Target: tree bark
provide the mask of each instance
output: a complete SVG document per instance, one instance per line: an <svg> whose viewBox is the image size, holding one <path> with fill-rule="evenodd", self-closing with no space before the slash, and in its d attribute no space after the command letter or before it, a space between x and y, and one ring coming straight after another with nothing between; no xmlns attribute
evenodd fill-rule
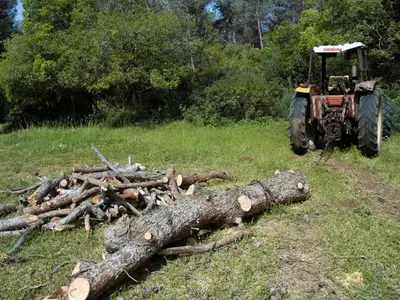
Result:
<svg viewBox="0 0 400 300"><path fill-rule="evenodd" d="M18 195L26 193L32 190L34 190L38 188L42 183L43 182L39 182L37 183L27 187L19 188L14 188L6 189L6 192L10 194L14 194Z"/></svg>
<svg viewBox="0 0 400 300"><path fill-rule="evenodd" d="M127 274L146 264L154 255L167 246L191 235L192 228L205 228L217 225L234 224L237 217L244 218L259 214L269 209L272 205L281 204L287 204L306 200L309 196L311 190L305 175L282 172L273 177L260 181L254 181L249 185L229 190L217 191L210 191L199 194L188 196L172 205L160 207L139 218L120 222L107 228L105 234L105 244L108 251L114 253L104 260L92 265L87 265L75 274L71 286L76 280L87 282L90 288L88 299L96 299L108 289L127 278ZM242 196L247 196L251 201L250 209L243 210L238 200ZM303 189L298 189L298 182L303 184Z"/></svg>
<svg viewBox="0 0 400 300"><path fill-rule="evenodd" d="M233 180L233 177L228 174L225 172L219 171L215 171L217 172L212 172L208 174L194 174L185 176L179 175L177 178L177 182L178 186L184 187L186 186L187 187L193 184L199 183L200 182L204 182L208 181L212 179Z"/></svg>

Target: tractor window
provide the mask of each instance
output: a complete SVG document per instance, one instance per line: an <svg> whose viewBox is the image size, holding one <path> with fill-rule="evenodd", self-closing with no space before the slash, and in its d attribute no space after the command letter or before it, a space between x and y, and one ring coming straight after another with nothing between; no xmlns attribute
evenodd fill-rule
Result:
<svg viewBox="0 0 400 300"><path fill-rule="evenodd" d="M352 61L353 60L349 60L346 56L341 53L336 57L328 58L327 61L327 65L326 70L327 68L327 72L326 74L328 79L331 76L338 76L351 75Z"/></svg>

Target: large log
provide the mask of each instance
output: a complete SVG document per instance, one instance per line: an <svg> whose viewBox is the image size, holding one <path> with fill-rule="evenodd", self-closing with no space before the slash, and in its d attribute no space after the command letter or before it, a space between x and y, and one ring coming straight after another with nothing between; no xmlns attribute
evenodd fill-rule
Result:
<svg viewBox="0 0 400 300"><path fill-rule="evenodd" d="M205 228L216 225L233 224L237 218L245 218L259 214L269 209L272 205L293 203L306 200L310 193L310 188L305 175L282 172L271 178L260 181L254 181L249 185L229 190L217 191L210 191L185 197L173 205L161 207L144 216L116 224L106 229L105 240L107 249L113 253L107 258L95 264L88 264L83 266L74 274L74 278L71 283L69 292L85 297L81 299L96 299L107 290L127 278L129 273L146 264L151 257L167 246L189 236L194 228ZM300 181L302 188L297 188Z"/></svg>

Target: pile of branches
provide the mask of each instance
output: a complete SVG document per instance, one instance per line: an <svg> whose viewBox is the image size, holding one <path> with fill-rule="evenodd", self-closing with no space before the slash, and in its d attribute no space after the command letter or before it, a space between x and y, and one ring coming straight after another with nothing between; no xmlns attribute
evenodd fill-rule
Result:
<svg viewBox="0 0 400 300"><path fill-rule="evenodd" d="M60 231L77 227L84 226L87 231L91 231L94 224L101 222L110 222L125 216L145 216L154 206L169 206L182 197L194 193L195 184L217 178L225 180L232 180L233 178L224 172L214 172L204 175L195 174L187 176L175 175L174 169L149 172L140 164L130 162L124 166L111 164L92 144L92 148L104 165L99 167L74 167L70 175L63 173L56 178L38 177L41 182L25 188L7 189L6 193L19 195L20 207L10 204L0 205L0 215L20 211L19 215L12 218L0 220L0 236L22 236L9 254L15 254L31 232L40 228L48 230Z"/></svg>

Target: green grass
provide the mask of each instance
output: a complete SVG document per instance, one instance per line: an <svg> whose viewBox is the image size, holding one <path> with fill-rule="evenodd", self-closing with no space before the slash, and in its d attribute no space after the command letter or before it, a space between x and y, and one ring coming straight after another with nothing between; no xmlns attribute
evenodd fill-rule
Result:
<svg viewBox="0 0 400 300"><path fill-rule="evenodd" d="M307 174L312 186L312 197L304 203L275 208L270 212L244 223L251 235L236 244L207 254L164 259L157 258L145 269L134 275L140 280L140 285L130 282L118 287L106 296L111 299L138 299L151 290L149 299L262 299L268 296L270 289L281 283L285 286L288 299L398 299L400 295L399 275L400 271L400 205L397 196L400 189L400 176L398 172L400 136L394 136L384 143L382 155L374 159L363 158L354 147L345 152L335 150L327 161L320 159L320 150L300 157L293 154L288 145L286 121L263 124L247 124L220 128L195 126L180 122L150 128L130 127L115 129L96 127L70 128L34 128L0 136L0 189L23 186L35 181L33 173L37 171L42 175L55 176L62 171L69 172L74 164L99 165L98 159L90 147L93 143L110 161L126 163L128 155L150 169L166 169L173 166L180 174L224 170L236 176L236 182L208 184L213 188L223 188L246 184L252 180L273 176L275 170L295 170ZM104 252L101 236L106 225L96 227L93 235L87 235L82 228L68 232L41 232L31 237L19 253L29 257L28 262L3 265L0 270L0 299L35 299L66 283L75 264L69 263L73 257L91 261L99 260ZM342 279L353 272L362 272L364 281L362 286L345 288ZM17 239L1 239L0 253L6 253ZM229 234L230 228L217 231L203 242L216 240ZM16 198L0 193L0 202L17 202ZM31 290L23 288L47 283L44 287ZM49 276L53 269L59 264L64 264L54 275Z"/></svg>

